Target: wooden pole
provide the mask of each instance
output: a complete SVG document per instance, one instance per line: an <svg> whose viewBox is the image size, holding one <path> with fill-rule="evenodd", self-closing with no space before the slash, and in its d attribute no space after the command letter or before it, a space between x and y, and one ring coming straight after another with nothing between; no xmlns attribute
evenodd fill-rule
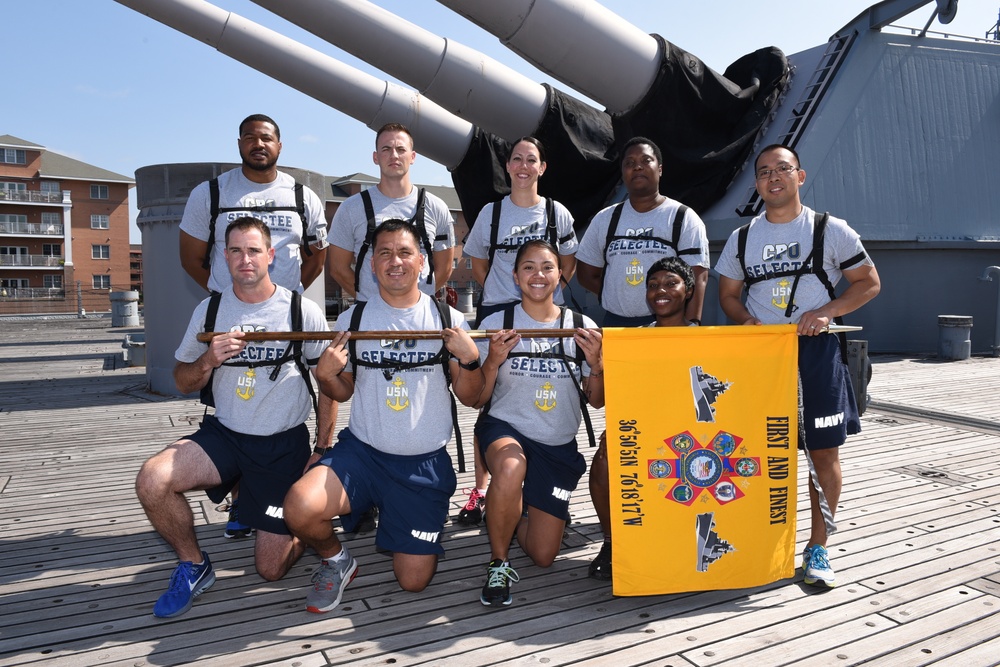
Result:
<svg viewBox="0 0 1000 667"><path fill-rule="evenodd" d="M351 339L356 340L441 340L443 331L438 330L415 331L395 330L381 330L379 331L361 331L351 332ZM341 332L319 331L309 332L302 332L246 332L242 339L249 342L331 340ZM572 337L575 333L576 329L520 329L516 331L524 338L553 338ZM831 325L823 330L830 333L857 331L863 328L858 326ZM489 338L499 330L472 330L468 332L473 339ZM209 342L216 336L223 335L228 332L202 332L197 335L198 342Z"/></svg>

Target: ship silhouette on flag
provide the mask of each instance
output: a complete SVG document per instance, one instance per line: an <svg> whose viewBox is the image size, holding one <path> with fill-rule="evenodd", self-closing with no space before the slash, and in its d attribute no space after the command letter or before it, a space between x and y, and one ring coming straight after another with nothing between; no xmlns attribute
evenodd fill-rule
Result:
<svg viewBox="0 0 1000 667"><path fill-rule="evenodd" d="M715 529L714 513L711 512L697 515L696 521L698 558L697 565L697 571L706 572L710 564L727 554L736 550L728 541L720 539Z"/></svg>
<svg viewBox="0 0 1000 667"><path fill-rule="evenodd" d="M732 383L719 381L716 377L704 372L702 366L692 366L690 370L692 393L698 422L715 422L715 409L713 405L719 396L729 389Z"/></svg>

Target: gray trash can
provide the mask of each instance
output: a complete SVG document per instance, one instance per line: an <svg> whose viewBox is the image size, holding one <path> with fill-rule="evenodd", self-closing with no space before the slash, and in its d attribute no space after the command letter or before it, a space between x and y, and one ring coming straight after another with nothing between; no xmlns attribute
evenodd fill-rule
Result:
<svg viewBox="0 0 1000 667"><path fill-rule="evenodd" d="M125 291L123 292L111 292L110 295L112 315L112 327L133 327L139 325L138 308L138 292L134 291Z"/></svg>
<svg viewBox="0 0 1000 667"><path fill-rule="evenodd" d="M971 331L973 324L973 316L945 315L938 315L939 334L938 357L947 360L964 360L971 358Z"/></svg>

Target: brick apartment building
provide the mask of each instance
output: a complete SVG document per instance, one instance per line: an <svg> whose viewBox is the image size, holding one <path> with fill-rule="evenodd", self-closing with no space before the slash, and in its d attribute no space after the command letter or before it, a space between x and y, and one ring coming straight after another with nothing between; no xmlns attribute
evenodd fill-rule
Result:
<svg viewBox="0 0 1000 667"><path fill-rule="evenodd" d="M134 185L133 179L48 150L44 147L9 135L0 135L0 314L109 311L108 292L131 289L128 190Z"/></svg>

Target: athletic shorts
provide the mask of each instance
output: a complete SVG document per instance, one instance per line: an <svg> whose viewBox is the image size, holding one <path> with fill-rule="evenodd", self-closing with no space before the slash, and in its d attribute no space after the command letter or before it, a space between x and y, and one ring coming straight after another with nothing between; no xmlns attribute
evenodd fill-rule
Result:
<svg viewBox="0 0 1000 667"><path fill-rule="evenodd" d="M564 445L553 446L540 443L525 436L509 424L486 414L479 417L475 427L475 433L485 462L487 449L493 442L506 437L512 438L522 447L527 463L523 491L523 503L568 522L570 518L568 508L571 495L586 470L586 462L583 455L579 453L575 439Z"/></svg>
<svg viewBox="0 0 1000 667"><path fill-rule="evenodd" d="M800 336L798 340L799 349L798 358L802 392L803 424L806 448L813 450L833 448L843 445L848 435L861 432L859 415L847 364L842 359L838 336L825 334L817 336Z"/></svg>
<svg viewBox="0 0 1000 667"><path fill-rule="evenodd" d="M457 481L451 459L444 447L431 453L409 456L384 453L361 441L346 428L338 434L338 439L317 464L329 466L340 480L349 498L352 513L340 517L344 531L353 531L362 515L374 505L380 510L375 545L390 552L418 555L444 554L440 541Z"/></svg>
<svg viewBox="0 0 1000 667"><path fill-rule="evenodd" d="M221 502L238 480L240 484L239 501L239 521L262 531L285 535L290 534L283 518L282 508L285 495L290 488L301 476L311 453L309 431L304 423L286 431L265 436L243 434L227 429L214 415L206 415L199 430L188 437L204 450L218 470L222 483L206 492L213 502Z"/></svg>
<svg viewBox="0 0 1000 667"><path fill-rule="evenodd" d="M655 316L651 314L647 316L627 317L618 315L606 310L602 325L604 327L643 327L652 324L655 320Z"/></svg>

